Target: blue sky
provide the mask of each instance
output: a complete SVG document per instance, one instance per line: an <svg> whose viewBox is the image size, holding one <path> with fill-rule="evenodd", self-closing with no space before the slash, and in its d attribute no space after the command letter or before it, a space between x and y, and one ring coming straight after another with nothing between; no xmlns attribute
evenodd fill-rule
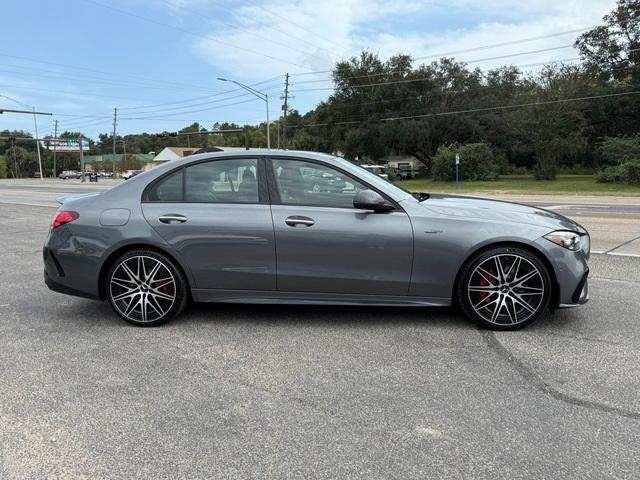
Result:
<svg viewBox="0 0 640 480"><path fill-rule="evenodd" d="M113 108L119 108L118 133L173 131L197 121L208 127L218 120L254 124L264 120L264 102L215 79L222 76L235 79L270 94L271 117L279 116L285 72L291 73L292 106L305 113L330 93L329 74L298 75L301 72L329 70L335 61L350 57L365 47L385 58L399 52L421 57L588 27L599 23L602 16L613 8L616 0L542 0L518 1L496 0L387 0L67 0L62 3L42 0L2 0L2 39L0 46L0 108L22 108L14 100L53 113L55 117L39 117L40 135L52 133L53 118L59 120L61 129L79 130L96 139L98 133L110 131ZM470 65L487 68L508 62L519 65L576 57L576 50L565 47L573 43L576 33L456 55L459 60L475 61ZM33 117L6 113L0 116L0 128L34 130ZM474 62L479 59L558 47L562 48L537 54L518 55L509 59ZM302 91L311 88L326 88L319 91Z"/></svg>

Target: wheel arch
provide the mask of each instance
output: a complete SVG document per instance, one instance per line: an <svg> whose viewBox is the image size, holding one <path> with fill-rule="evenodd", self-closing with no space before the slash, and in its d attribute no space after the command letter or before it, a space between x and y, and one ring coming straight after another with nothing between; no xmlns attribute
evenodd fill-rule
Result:
<svg viewBox="0 0 640 480"><path fill-rule="evenodd" d="M191 295L190 279L187 271L178 259L172 254L165 249L148 243L138 242L125 245L119 247L109 254L107 258L102 264L98 278L98 287L99 297L102 301L106 299L106 278L109 271L115 260L128 251L139 249L149 250L167 256L181 271L187 283L187 291L190 297Z"/></svg>
<svg viewBox="0 0 640 480"><path fill-rule="evenodd" d="M527 251L535 256L544 264L548 271L551 281L551 295L549 305L552 311L559 305L559 299L560 289L555 270L552 263L542 250L533 245L524 242L510 241L500 241L479 246L470 253L467 256L461 264L457 271L452 290L452 305L458 306L458 297L457 293L459 284L461 280L461 274L465 267L474 257L483 252L494 248L507 247L516 247Z"/></svg>

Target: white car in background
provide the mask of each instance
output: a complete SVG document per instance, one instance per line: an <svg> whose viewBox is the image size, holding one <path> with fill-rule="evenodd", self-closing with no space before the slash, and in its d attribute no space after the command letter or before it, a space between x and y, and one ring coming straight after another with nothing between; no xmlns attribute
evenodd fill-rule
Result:
<svg viewBox="0 0 640 480"><path fill-rule="evenodd" d="M139 174L140 173L142 173L142 170L126 170L122 175L122 179L127 180Z"/></svg>
<svg viewBox="0 0 640 480"><path fill-rule="evenodd" d="M387 167L383 165L361 165L361 167L387 180L388 180Z"/></svg>

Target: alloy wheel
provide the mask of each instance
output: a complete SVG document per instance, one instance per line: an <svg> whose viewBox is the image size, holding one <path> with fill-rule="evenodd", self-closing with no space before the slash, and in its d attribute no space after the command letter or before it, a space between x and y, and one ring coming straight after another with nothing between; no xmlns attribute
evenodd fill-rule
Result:
<svg viewBox="0 0 640 480"><path fill-rule="evenodd" d="M135 322L154 322L164 317L170 311L176 300L177 291L175 278L168 267L161 261L153 257L140 255L126 258L114 269L109 282L109 286L112 303L122 316Z"/></svg>
<svg viewBox="0 0 640 480"><path fill-rule="evenodd" d="M541 272L533 263L521 255L513 254L499 254L487 258L477 265L469 277L467 288L468 301L476 314L487 322L496 325L515 325L525 322L538 311L545 297L545 283Z"/></svg>

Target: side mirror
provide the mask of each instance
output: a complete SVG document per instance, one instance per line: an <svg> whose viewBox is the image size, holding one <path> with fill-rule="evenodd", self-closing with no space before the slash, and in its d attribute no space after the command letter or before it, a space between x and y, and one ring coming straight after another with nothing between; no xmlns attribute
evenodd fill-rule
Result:
<svg viewBox="0 0 640 480"><path fill-rule="evenodd" d="M373 190L367 189L359 192L354 196L353 203L354 207L358 209L371 210L378 212L387 211L395 209L394 205L387 201L379 194Z"/></svg>

